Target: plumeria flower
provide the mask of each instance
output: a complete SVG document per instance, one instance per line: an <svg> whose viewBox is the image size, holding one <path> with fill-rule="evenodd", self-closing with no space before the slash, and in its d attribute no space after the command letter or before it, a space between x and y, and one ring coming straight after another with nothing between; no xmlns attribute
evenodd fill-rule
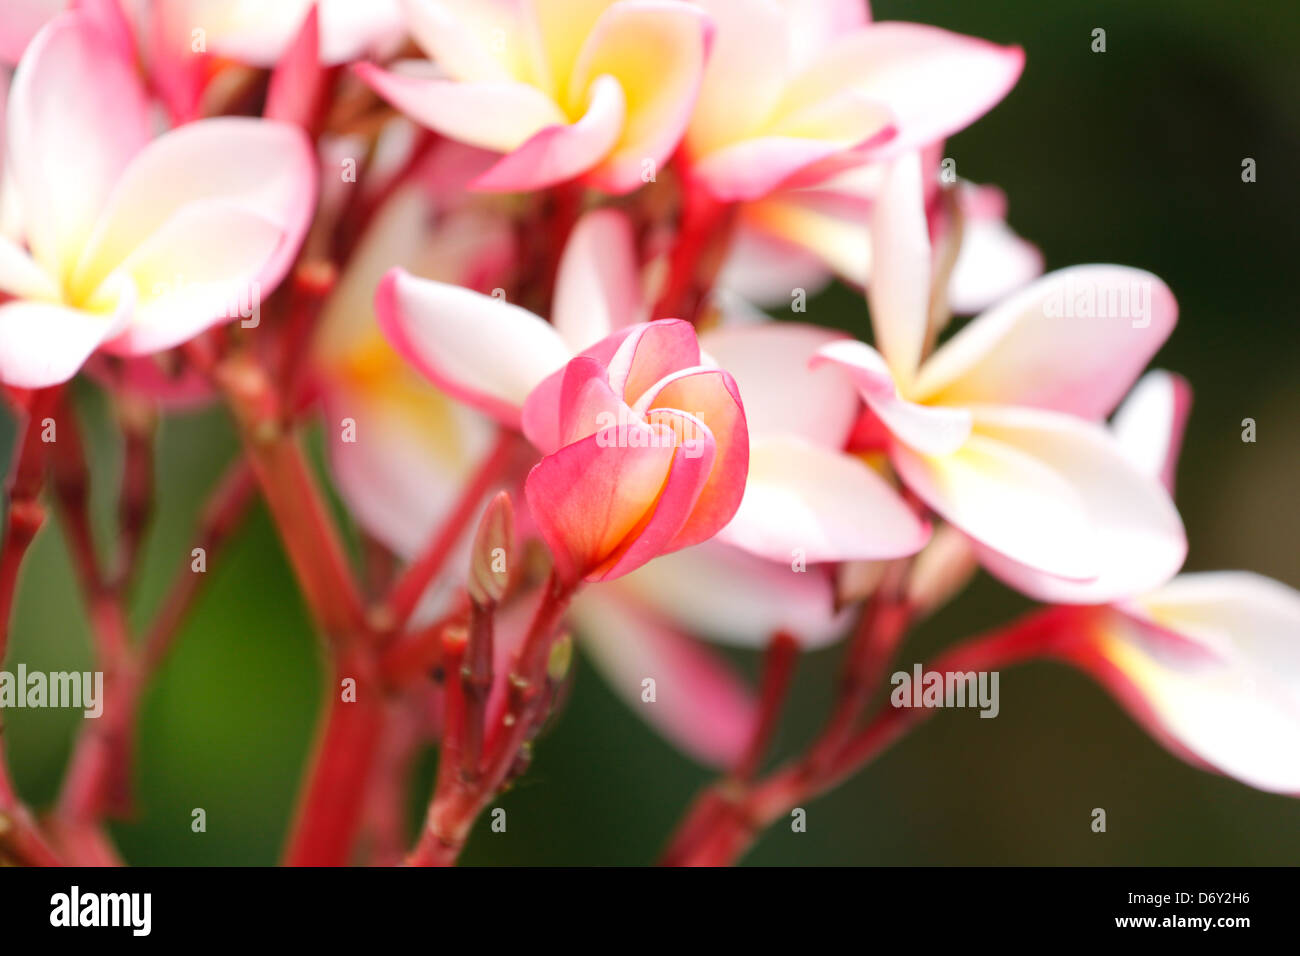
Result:
<svg viewBox="0 0 1300 956"><path fill-rule="evenodd" d="M718 285L761 307L790 306L792 290L798 289L809 295L819 292L835 278L862 289L870 279L872 256L869 226L872 206L888 164L865 160L848 165L840 161L815 165L791 178L765 197L739 205L733 242ZM1037 247L1016 235L1006 223L1007 200L1000 189L962 181L954 185L953 196L962 219L960 248L947 288L949 307L958 314L973 314L1000 301L1042 274L1044 261ZM939 147L924 150L922 160L932 235L954 228L941 200L938 176Z"/></svg>
<svg viewBox="0 0 1300 956"><path fill-rule="evenodd" d="M152 140L146 97L129 64L88 18L66 13L43 28L24 53L9 94L6 145L25 246L0 238L0 289L17 300L0 305L0 381L23 387L42 387L65 381L98 349L129 357L174 347L215 324L242 316L240 305L269 293L288 270L311 216L317 172L311 145L295 127L254 119L226 118L193 123Z"/></svg>
<svg viewBox="0 0 1300 956"><path fill-rule="evenodd" d="M476 183L478 188L499 191L529 191L581 177L590 185L614 193L625 193L644 185L646 172L665 161L678 144L692 111L709 47L712 27L700 9L676 0L405 0L408 24L417 43L436 64L404 61L388 72L370 64L358 64L358 72L381 95L412 119L457 141L504 154Z"/></svg>
<svg viewBox="0 0 1300 956"><path fill-rule="evenodd" d="M1089 609L1080 619L1078 639L1066 642L1061 653L1099 679L1166 748L1195 765L1220 772L1260 789L1300 796L1300 592L1255 573L1235 571L1182 574L1161 587L1106 608ZM1191 395L1186 382L1166 372L1146 375L1116 415L1112 426L1133 464L1171 488Z"/></svg>
<svg viewBox="0 0 1300 956"><path fill-rule="evenodd" d="M808 165L856 147L869 147L868 156L894 155L933 143L971 123L998 102L1017 80L1023 66L1023 51L917 24L871 22L865 0L699 0L717 25L716 39L683 147L692 178L717 199L728 201L757 199Z"/></svg>
<svg viewBox="0 0 1300 956"><path fill-rule="evenodd" d="M1182 523L1163 486L1131 465L1098 420L1113 409L1176 322L1176 303L1165 285L1147 272L1115 266L1082 266L1050 274L972 321L925 359L931 289L930 255L919 158L912 153L892 164L873 212L872 242L877 258L868 294L878 350L860 342L834 342L820 349L819 360L839 365L855 377L881 442L900 478L923 502L974 541L983 566L1012 586L1041 600L1096 603L1150 590L1177 573L1187 550Z"/></svg>

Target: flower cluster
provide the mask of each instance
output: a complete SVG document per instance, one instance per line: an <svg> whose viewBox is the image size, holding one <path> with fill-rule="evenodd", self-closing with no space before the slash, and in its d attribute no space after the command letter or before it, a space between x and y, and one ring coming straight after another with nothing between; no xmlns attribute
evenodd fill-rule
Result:
<svg viewBox="0 0 1300 956"><path fill-rule="evenodd" d="M918 24L872 22L865 0L289 0L279 3L8 0L0 34L0 384L28 428L17 449L1 577L4 619L43 480L76 471L75 439L37 440L47 419L71 431L66 383L83 372L121 407L128 450L146 445L134 423L196 403L226 403L245 447L213 507L215 536L259 493L279 531L344 693L330 713L286 857L292 863L347 863L374 801L402 801L414 749L430 738L442 747L437 783L411 863L453 862L480 811L526 766L532 739L565 693L573 639L629 703L690 756L728 769L727 800L706 792L668 849L669 862L727 862L745 849L750 827L829 787L874 756L891 713L866 710L908 627L959 593L979 567L1045 607L1000 632L953 647L949 660L983 671L1033 657L1058 657L1091 672L1175 754L1265 790L1300 794L1300 593L1245 572L1178 575L1188 549L1172 486L1191 390L1177 375L1144 371L1176 326L1177 301L1156 275L1120 265L1081 265L1043 275L1042 256L1008 227L1003 193L952 176L943 142L999 103L1021 75L1022 51ZM187 605L188 581L142 650L125 636L124 606L146 507L122 508L123 567L100 568L92 546L80 556L97 619L115 746L75 753L58 827L46 834L1 785L0 859L103 861L102 819L121 808L135 700ZM849 634L831 722L792 772L758 774L794 653ZM328 475L382 569L363 584L298 440L312 426L326 434ZM863 339L810 322L808 298L835 279L864 290ZM766 648L764 685L756 694L708 643ZM403 858L400 835L373 850L376 863Z"/></svg>

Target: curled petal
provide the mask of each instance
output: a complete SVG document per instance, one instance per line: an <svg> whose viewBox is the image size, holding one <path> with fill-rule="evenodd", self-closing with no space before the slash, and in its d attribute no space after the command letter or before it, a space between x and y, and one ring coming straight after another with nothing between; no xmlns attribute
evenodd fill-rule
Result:
<svg viewBox="0 0 1300 956"><path fill-rule="evenodd" d="M1176 468L1192 399L1190 384L1180 376L1159 370L1146 373L1116 413L1110 425L1122 451L1142 473L1158 477L1168 492L1173 493Z"/></svg>
<svg viewBox="0 0 1300 956"><path fill-rule="evenodd" d="M907 393L918 368L927 331L931 282L930 245L919 154L909 153L896 160L886 173L871 217L871 240L874 258L868 299L876 342L900 387Z"/></svg>

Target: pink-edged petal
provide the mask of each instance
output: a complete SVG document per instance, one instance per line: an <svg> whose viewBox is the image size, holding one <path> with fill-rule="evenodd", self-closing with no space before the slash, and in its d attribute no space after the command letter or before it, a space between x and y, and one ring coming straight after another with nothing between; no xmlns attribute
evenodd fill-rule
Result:
<svg viewBox="0 0 1300 956"><path fill-rule="evenodd" d="M838 40L870 24L869 0L798 0L792 3L787 0L785 6L790 12L786 20L787 36L793 64L797 67L806 67L816 62Z"/></svg>
<svg viewBox="0 0 1300 956"><path fill-rule="evenodd" d="M804 647L825 647L843 634L848 614L836 611L834 591L828 565L810 564L798 571L792 560L770 561L715 539L662 557L611 584L622 597L636 601L682 629L717 642L749 648L762 648L777 629L792 633Z"/></svg>
<svg viewBox="0 0 1300 956"><path fill-rule="evenodd" d="M869 346L852 340L838 340L822 346L809 362L814 369L829 364L846 372L881 423L900 441L916 451L928 455L945 455L956 451L967 439L971 430L971 414L966 409L920 405L900 398L890 369L881 355Z"/></svg>
<svg viewBox="0 0 1300 956"><path fill-rule="evenodd" d="M314 4L307 13L293 41L272 71L263 115L269 119L296 124L307 130L311 129L320 110L325 92L325 71L320 62L319 8Z"/></svg>
<svg viewBox="0 0 1300 956"><path fill-rule="evenodd" d="M736 379L751 436L791 434L833 449L842 449L853 427L859 407L857 391L851 378L836 368L810 368L809 363L820 348L843 337L842 333L801 323L767 322L760 324L725 324L700 335L701 350ZM731 311L724 307L724 314L731 318Z"/></svg>
<svg viewBox="0 0 1300 956"><path fill-rule="evenodd" d="M601 76L592 84L585 112L575 123L547 125L473 181L473 188L493 192L524 192L542 189L570 180L590 171L605 159L618 141L625 123L627 106L624 92L613 77Z"/></svg>
<svg viewBox="0 0 1300 956"><path fill-rule="evenodd" d="M134 303L131 287L128 283L118 283L117 311L104 314L86 312L51 303L16 301L0 305L0 383L23 388L41 388L62 383L73 377L98 346L118 329L130 316Z"/></svg>
<svg viewBox="0 0 1300 956"><path fill-rule="evenodd" d="M1181 566L1188 550L1184 527L1167 491L1154 476L1145 474L1129 462L1113 437L1103 427L1070 416L1021 408L983 408L976 411L976 434L1029 455L1066 478L1078 494L1085 521L1084 534L1073 540L1089 550L1096 560L1097 577L1086 581L1063 579L1040 568L1029 567L1009 554L982 553L982 562L991 573L1032 598L1053 603L1098 604L1143 593L1168 581ZM1074 543L1063 537L1061 544Z"/></svg>
<svg viewBox="0 0 1300 956"><path fill-rule="evenodd" d="M1142 473L1157 477L1168 491L1173 494L1177 464L1192 400L1191 387L1185 379L1173 373L1157 370L1143 376L1112 418L1111 428L1123 452Z"/></svg>
<svg viewBox="0 0 1300 956"><path fill-rule="evenodd" d="M753 730L758 710L748 689L721 656L641 610L614 600L606 588L590 588L574 602L572 613L584 650L621 698L639 715L689 755L710 765L726 766L739 759ZM643 698L645 680L654 680L655 696L651 703Z"/></svg>
<svg viewBox="0 0 1300 956"><path fill-rule="evenodd" d="M966 127L998 103L1014 85L1023 68L1024 52L1020 47L1005 47L926 25L899 22L877 23L847 36L815 62L789 95L815 98L829 88L850 88L887 106L893 114L899 135L874 150L878 156L894 156L932 143Z"/></svg>
<svg viewBox="0 0 1300 956"><path fill-rule="evenodd" d="M565 123L566 119L552 99L532 85L507 81L460 83L431 72L424 63L403 63L390 72L368 63L354 64L354 71L383 98L416 122L462 143L499 152L509 152L519 148L540 132Z"/></svg>
<svg viewBox="0 0 1300 956"><path fill-rule="evenodd" d="M705 14L691 5L667 0L629 0L609 6L596 22L572 69L567 96L571 110L583 105L589 93L593 99L607 76L615 80L627 113L617 142L588 179L593 186L614 194L623 194L644 186L647 162L654 168L664 163L679 143L689 121L703 75L711 37L711 23Z"/></svg>
<svg viewBox="0 0 1300 956"><path fill-rule="evenodd" d="M694 328L690 323L677 319L664 319L645 323L632 327L608 362L610 385L630 404L637 404L647 391L667 376L683 369L700 365L699 345Z"/></svg>
<svg viewBox="0 0 1300 956"><path fill-rule="evenodd" d="M281 232L282 240L254 276L264 298L274 289L293 261L315 209L317 165L313 146L299 127L267 120L238 117L224 117L195 122L168 132L141 151L123 173L71 279L74 295L89 295L116 268L190 206L224 204L273 224ZM192 278L181 274L181 282Z"/></svg>
<svg viewBox="0 0 1300 956"><path fill-rule="evenodd" d="M132 356L161 351L179 345L214 325L238 319L251 324L259 323L263 289L260 281L268 263L280 257L285 234L280 225L251 209L218 200L199 200L183 207L128 256L107 282L126 274L135 283L137 303L128 326L104 346L111 353Z"/></svg>
<svg viewBox="0 0 1300 956"><path fill-rule="evenodd" d="M1025 450L975 432L957 452L946 456L926 457L896 443L890 457L903 482L932 509L988 550L1011 558L1020 564L1073 580L1094 580L1101 571L1082 494L1067 478Z"/></svg>
<svg viewBox="0 0 1300 956"><path fill-rule="evenodd" d="M927 333L931 279L930 245L919 154L909 152L893 162L885 175L871 216L871 240L874 258L868 300L876 344L902 390L907 394L918 367Z"/></svg>
<svg viewBox="0 0 1300 956"><path fill-rule="evenodd" d="M450 284L416 278L398 267L386 274L375 293L375 310L379 325L394 347L420 371L445 390L488 413L510 427L520 428L520 410L532 390L547 376L563 367L570 357L569 350L551 325L520 307Z"/></svg>
<svg viewBox="0 0 1300 956"><path fill-rule="evenodd" d="M573 352L581 352L616 330L640 322L645 309L637 264L635 243L630 222L625 214L616 209L601 209L584 215L574 227L560 261L555 290L554 326Z"/></svg>
<svg viewBox="0 0 1300 956"><path fill-rule="evenodd" d="M1300 593L1275 581L1248 572L1217 572L1183 575L1137 602L1128 612L1110 611L1094 627L1089 643L1075 649L1069 656L1100 679L1157 739L1184 760L1230 776L1259 789L1300 796L1300 646L1294 638L1300 631Z"/></svg>
<svg viewBox="0 0 1300 956"><path fill-rule="evenodd" d="M633 447L619 444L607 430L564 447L542 459L528 474L524 490L534 522L553 555L558 575L571 582L590 575L596 579L623 555L653 514L656 502L666 487L677 450L670 441L657 441Z"/></svg>
<svg viewBox="0 0 1300 956"><path fill-rule="evenodd" d="M837 99L819 110L799 115L769 134L746 139L698 158L689 169L692 179L716 198L725 202L751 201L764 197L797 172L853 146L862 145L892 134L891 114L878 104L850 95Z"/></svg>
<svg viewBox="0 0 1300 956"><path fill-rule="evenodd" d="M147 102L139 81L110 38L85 17L67 13L50 22L29 45L15 74L9 99L7 149L22 208L28 243L34 256L51 275L64 278L72 271L119 177L150 136Z"/></svg>
<svg viewBox="0 0 1300 956"><path fill-rule="evenodd" d="M560 412L563 401L563 389L568 370L567 365L546 376L529 394L523 405L520 422L523 433L534 446L546 454L562 446ZM643 324L617 331L584 350L578 357L596 360L601 366L607 369L623 343L630 337L641 332Z"/></svg>
<svg viewBox="0 0 1300 956"><path fill-rule="evenodd" d="M754 439L750 449L749 473L739 511L717 538L752 554L789 565L794 561L818 562L899 557L916 553L929 538L929 529L880 476L859 459L791 436L770 436Z"/></svg>
<svg viewBox="0 0 1300 956"><path fill-rule="evenodd" d="M699 457L710 439L715 449L706 483L693 506L690 517L673 538L673 549L699 543L713 536L734 516L742 498L749 462L749 433L736 382L725 370L698 368L674 373L663 380L643 397L637 407L650 421L661 421L664 412L685 416L684 428L679 429L683 447L680 453L688 458ZM697 422L707 427L707 434L702 434Z"/></svg>
<svg viewBox="0 0 1300 956"><path fill-rule="evenodd" d="M949 404L989 403L1044 408L1095 419L1109 415L1171 332L1177 319L1177 303L1167 286L1151 273L1120 266L1094 265L1073 267L1047 275L965 326L926 362L914 390L914 399Z"/></svg>

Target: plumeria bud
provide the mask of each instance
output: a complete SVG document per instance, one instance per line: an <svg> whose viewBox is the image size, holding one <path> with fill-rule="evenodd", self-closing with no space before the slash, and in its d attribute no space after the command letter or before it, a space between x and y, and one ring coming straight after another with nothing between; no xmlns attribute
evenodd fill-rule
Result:
<svg viewBox="0 0 1300 956"><path fill-rule="evenodd" d="M510 580L509 564L514 547L514 508L509 494L503 490L494 497L481 518L473 545L467 589L471 599L480 606L498 603L505 594Z"/></svg>

